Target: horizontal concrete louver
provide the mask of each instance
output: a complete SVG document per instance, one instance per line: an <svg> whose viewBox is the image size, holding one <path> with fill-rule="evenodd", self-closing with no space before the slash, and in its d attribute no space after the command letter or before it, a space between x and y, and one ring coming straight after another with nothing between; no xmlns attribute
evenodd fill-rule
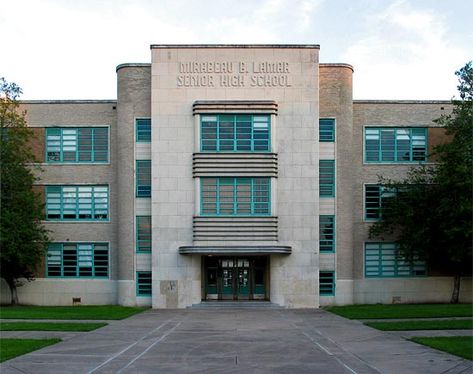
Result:
<svg viewBox="0 0 473 374"><path fill-rule="evenodd" d="M232 177L246 176L249 177L277 177L278 171L278 156L274 153L194 153L193 158L193 177L212 177L216 176L223 177L227 176Z"/></svg>
<svg viewBox="0 0 473 374"><path fill-rule="evenodd" d="M193 219L193 237L194 241L269 241L273 242L278 240L278 218L274 216L266 217L209 217L195 216Z"/></svg>

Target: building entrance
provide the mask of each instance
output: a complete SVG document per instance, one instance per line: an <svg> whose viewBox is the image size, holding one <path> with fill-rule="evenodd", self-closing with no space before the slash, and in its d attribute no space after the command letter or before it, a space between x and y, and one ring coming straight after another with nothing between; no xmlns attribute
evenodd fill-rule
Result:
<svg viewBox="0 0 473 374"><path fill-rule="evenodd" d="M203 300L269 300L268 279L268 266L269 256L249 256L245 257L241 256L203 256Z"/></svg>

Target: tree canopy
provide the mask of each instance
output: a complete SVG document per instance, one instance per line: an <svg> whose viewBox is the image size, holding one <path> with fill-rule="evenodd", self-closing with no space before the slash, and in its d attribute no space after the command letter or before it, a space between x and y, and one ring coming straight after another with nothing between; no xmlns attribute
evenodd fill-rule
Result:
<svg viewBox="0 0 473 374"><path fill-rule="evenodd" d="M20 279L33 280L35 270L44 257L45 246L48 240L47 232L40 222L43 217L43 204L39 195L33 191L33 184L36 179L34 172L35 166L31 164L36 162L32 152L28 145L28 141L33 136L33 132L27 126L24 112L20 112L18 98L22 90L14 83L8 83L4 78L0 78L0 168L1 172L0 209L0 273L10 287L13 304L18 302L16 287L22 284Z"/></svg>
<svg viewBox="0 0 473 374"><path fill-rule="evenodd" d="M441 116L435 122L443 126L450 141L434 148L437 163L430 165L421 165L412 168L405 179L399 180L380 179L380 183L396 193L383 201L382 218L370 228L370 238L378 237L384 234L395 234L401 254L409 260L420 259L455 276L452 302L458 302L460 281L460 276L471 274L472 268L473 164L473 64L469 62L455 74L460 78L458 88L460 99L452 100L453 108L451 114Z"/></svg>

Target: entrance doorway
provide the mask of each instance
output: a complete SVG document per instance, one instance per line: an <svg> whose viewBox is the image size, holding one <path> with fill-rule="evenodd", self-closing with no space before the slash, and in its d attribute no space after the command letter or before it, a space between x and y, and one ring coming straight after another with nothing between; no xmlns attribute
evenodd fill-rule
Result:
<svg viewBox="0 0 473 374"><path fill-rule="evenodd" d="M269 280L268 268L269 256L249 256L245 257L241 256L203 256L202 264L203 268L203 300L269 300L269 292L268 288Z"/></svg>

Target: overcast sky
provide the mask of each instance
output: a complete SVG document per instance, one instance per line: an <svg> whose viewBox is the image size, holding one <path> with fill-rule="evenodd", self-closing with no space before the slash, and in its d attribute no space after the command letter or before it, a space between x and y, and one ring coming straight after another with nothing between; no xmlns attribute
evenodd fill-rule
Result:
<svg viewBox="0 0 473 374"><path fill-rule="evenodd" d="M116 99L116 65L127 62L150 62L150 44L234 43L250 44L267 43L320 44L320 62L347 62L354 66L354 99L451 99L456 93L457 80L453 72L473 58L472 0L222 0L218 1L196 0L0 0L0 32L1 38L0 75L20 85L24 92L22 99Z"/></svg>

